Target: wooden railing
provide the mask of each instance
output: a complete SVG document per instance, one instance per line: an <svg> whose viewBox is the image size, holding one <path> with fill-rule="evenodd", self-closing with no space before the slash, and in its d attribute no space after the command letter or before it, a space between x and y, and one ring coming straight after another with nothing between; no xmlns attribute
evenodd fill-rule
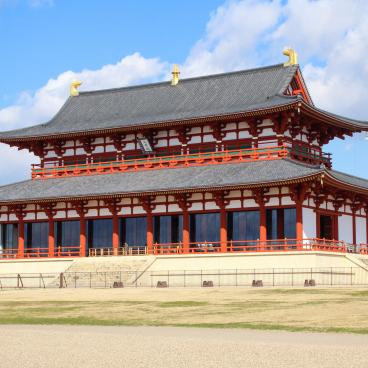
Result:
<svg viewBox="0 0 368 368"><path fill-rule="evenodd" d="M18 252L18 250L13 248L11 249L1 249L0 252L0 259L12 259L17 258Z"/></svg>
<svg viewBox="0 0 368 368"><path fill-rule="evenodd" d="M152 248L144 246L135 246L119 248L112 248L110 247L89 249L88 256L92 257L111 256L159 255L198 254L231 253L270 252L311 251L316 251L359 254L368 255L368 244L351 244L341 241L312 238L299 240L295 239L281 239L261 241L253 240L229 241L222 245L219 241L211 242L191 242L187 248L183 243L176 243L154 244ZM72 246L68 247L57 247L53 255L50 254L47 248L25 248L23 257L19 255L17 249L10 249L0 250L0 259L44 258L45 257L53 258L64 257L74 257L85 256L80 253L80 246Z"/></svg>
<svg viewBox="0 0 368 368"><path fill-rule="evenodd" d="M89 257L106 256L117 256L138 255L144 255L148 254L147 251L147 247L145 246L132 246L134 247L114 248L97 248L89 249Z"/></svg>
<svg viewBox="0 0 368 368"><path fill-rule="evenodd" d="M300 240L294 239L281 239L261 241L259 240L252 240L230 241L226 242L226 244L222 244L218 241L214 242L202 242L190 243L188 248L185 249L182 243L168 244L154 244L153 248L147 252L153 254L182 254L187 253L191 254L196 253L219 253L224 252L228 253L241 252L269 252L292 251L317 251L340 252L347 253L345 252L360 253L361 246L356 246L340 241L313 238Z"/></svg>
<svg viewBox="0 0 368 368"><path fill-rule="evenodd" d="M32 179L45 179L55 177L62 177L97 174L107 174L117 172L122 172L148 170L167 168L208 165L213 164L221 164L231 162L249 162L261 160L273 160L282 158L288 155L288 151L285 146L275 146L262 148L246 149L230 150L214 152L189 154L157 157L149 157L141 159L114 161L85 164L68 165L62 166L42 167L38 164L32 164Z"/></svg>
<svg viewBox="0 0 368 368"><path fill-rule="evenodd" d="M66 247L59 247L55 248L54 254L50 254L48 248L44 247L32 248L25 248L23 252L23 256L20 255L17 249L8 249L0 250L0 259L31 258L56 257L54 258L63 257L80 257L80 246L68 246Z"/></svg>
<svg viewBox="0 0 368 368"><path fill-rule="evenodd" d="M218 241L212 242L191 242L188 247L184 247L183 243L174 243L154 244L152 248L147 248L146 246L138 247L129 247L114 249L110 248L90 249L89 256L103 256L126 255L143 255L147 254L154 255L202 254L227 253L262 252L308 251L317 251L332 252L347 253L368 254L368 245L361 244L355 245L341 241L312 238L299 240L295 239L280 239L263 241L257 240L228 241L225 245Z"/></svg>
<svg viewBox="0 0 368 368"><path fill-rule="evenodd" d="M327 167L331 167L331 161L330 154L320 153L309 153L295 148L287 147L284 145L258 148L252 148L188 154L141 158L118 161L113 161L83 164L76 164L60 166L57 162L50 163L52 166L43 167L39 164L32 164L32 179L44 179L56 177L62 177L97 174L106 174L118 172L149 170L168 168L222 164L232 162L252 162L262 160L272 160L281 159L288 156L300 159L309 163L317 164L324 163Z"/></svg>

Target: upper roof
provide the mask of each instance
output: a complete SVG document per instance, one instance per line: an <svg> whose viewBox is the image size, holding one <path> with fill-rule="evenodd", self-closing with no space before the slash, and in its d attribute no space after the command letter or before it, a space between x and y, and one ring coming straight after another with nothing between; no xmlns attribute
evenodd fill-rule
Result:
<svg viewBox="0 0 368 368"><path fill-rule="evenodd" d="M298 65L286 66L280 64L271 66L248 70L179 80L179 85L171 86L171 82L166 82L87 92L80 92L79 96L70 97L59 111L49 122L25 128L0 133L0 141L5 142L41 138L58 137L73 134L87 134L91 132L102 132L118 129L126 129L143 126L197 119L210 118L243 113L286 108L301 102L301 96L288 96L284 94L297 72L301 73ZM368 123L340 117L317 109L311 104L304 104L315 113L328 115L333 121L359 129L368 129Z"/></svg>

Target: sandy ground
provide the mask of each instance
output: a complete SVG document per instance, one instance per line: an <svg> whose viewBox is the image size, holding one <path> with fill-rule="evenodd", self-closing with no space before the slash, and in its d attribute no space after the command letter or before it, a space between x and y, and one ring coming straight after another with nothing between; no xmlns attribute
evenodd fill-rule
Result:
<svg viewBox="0 0 368 368"><path fill-rule="evenodd" d="M81 324L151 325L172 326L195 325L221 327L251 327L261 329L305 329L314 331L349 332L368 333L368 290L350 289L270 289L224 288L203 289L198 288L162 289L127 289L66 289L8 290L0 292L0 323L67 323L70 319L81 320Z"/></svg>
<svg viewBox="0 0 368 368"><path fill-rule="evenodd" d="M1 368L31 368L76 367L81 368L105 367L114 368L129 367L133 368L150 367L158 368L205 367L258 368L269 367L328 368L337 367L342 368L367 367L368 359L368 335L363 335L272 332L241 330L232 330L156 327L41 326L2 326L0 328L2 338L0 353Z"/></svg>

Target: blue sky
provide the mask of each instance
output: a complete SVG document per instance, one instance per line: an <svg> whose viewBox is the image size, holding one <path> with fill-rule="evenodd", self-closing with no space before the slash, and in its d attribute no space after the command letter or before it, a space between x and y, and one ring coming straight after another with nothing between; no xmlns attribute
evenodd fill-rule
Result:
<svg viewBox="0 0 368 368"><path fill-rule="evenodd" d="M84 81L81 89L99 89L168 79L171 63L181 64L182 77L235 70L283 62L284 58L281 52L284 46L292 46L298 51L302 70L315 103L320 107L335 113L359 119L368 120L368 25L368 2L364 0L295 0L291 1L271 0L206 1L130 0L119 1L113 0L0 0L0 43L1 47L0 70L0 125L2 130L12 129L46 121L58 110L67 97L69 83L74 77ZM368 178L368 169L364 159L368 154L368 142L362 134L345 140L337 140L325 147L325 151L332 152L336 169ZM29 164L38 160L26 153L0 145L1 184L29 178Z"/></svg>

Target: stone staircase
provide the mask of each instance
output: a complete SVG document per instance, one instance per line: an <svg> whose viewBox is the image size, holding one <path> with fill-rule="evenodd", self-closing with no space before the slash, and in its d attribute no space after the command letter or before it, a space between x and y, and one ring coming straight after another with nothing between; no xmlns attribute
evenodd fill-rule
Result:
<svg viewBox="0 0 368 368"><path fill-rule="evenodd" d="M63 272L63 286L69 288L85 287L100 288L113 287L114 282L123 283L124 287L133 286L145 286L146 279L142 276L147 269L155 262L156 256L144 256L136 257L122 256L120 257L112 257L100 258L96 257L76 259L69 268ZM47 285L47 287L60 287L60 276L58 276Z"/></svg>

